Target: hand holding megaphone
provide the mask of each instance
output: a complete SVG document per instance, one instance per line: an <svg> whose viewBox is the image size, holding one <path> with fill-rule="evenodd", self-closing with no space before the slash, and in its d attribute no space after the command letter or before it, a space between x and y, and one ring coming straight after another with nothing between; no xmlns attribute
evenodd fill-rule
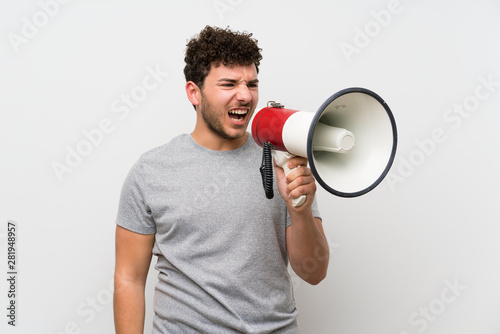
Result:
<svg viewBox="0 0 500 334"><path fill-rule="evenodd" d="M299 167L292 168L288 168L288 164L293 156L293 155L287 152L286 152L274 150L273 149L272 154L276 165L282 168L283 168L285 176L286 177L293 171ZM301 195L300 197L291 199L292 205L295 207L299 207L304 204L304 203L306 199L306 195Z"/></svg>
<svg viewBox="0 0 500 334"><path fill-rule="evenodd" d="M316 113L285 109L282 104L271 102L256 114L252 123L252 135L257 144L264 147L262 174L267 197L272 199L272 178L269 182L270 166L264 167L264 161L270 162L269 146L274 153L276 164L284 169L287 176L290 171L287 166L289 158L294 155L307 158L314 177L324 189L335 195L343 197L354 197L362 195L374 189L386 176L394 160L397 146L397 132L394 117L387 104L375 93L363 88L349 88L338 92L325 101ZM295 207L304 204L305 195L293 200Z"/></svg>

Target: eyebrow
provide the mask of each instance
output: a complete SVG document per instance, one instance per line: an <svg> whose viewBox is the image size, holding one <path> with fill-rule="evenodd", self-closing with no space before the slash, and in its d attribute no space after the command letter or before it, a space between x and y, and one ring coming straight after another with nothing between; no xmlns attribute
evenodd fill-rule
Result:
<svg viewBox="0 0 500 334"><path fill-rule="evenodd" d="M234 84L238 83L238 80L227 78L222 78L217 81L219 82L225 82L236 83ZM255 79L248 82L250 84L258 83L260 81L257 79Z"/></svg>

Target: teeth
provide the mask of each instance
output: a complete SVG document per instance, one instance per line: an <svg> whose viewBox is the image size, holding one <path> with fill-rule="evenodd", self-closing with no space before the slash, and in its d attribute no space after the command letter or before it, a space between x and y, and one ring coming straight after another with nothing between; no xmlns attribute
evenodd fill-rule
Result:
<svg viewBox="0 0 500 334"><path fill-rule="evenodd" d="M230 110L229 113L234 114L243 115L247 113L247 110L245 109L232 109L234 110Z"/></svg>

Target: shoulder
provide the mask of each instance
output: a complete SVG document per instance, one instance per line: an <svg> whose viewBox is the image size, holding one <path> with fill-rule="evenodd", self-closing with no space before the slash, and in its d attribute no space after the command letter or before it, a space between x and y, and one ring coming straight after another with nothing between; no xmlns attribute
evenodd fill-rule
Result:
<svg viewBox="0 0 500 334"><path fill-rule="evenodd" d="M172 138L170 142L157 147L151 149L140 156L137 162L139 164L148 164L161 163L168 159L174 158L176 155L184 153L189 147L189 135L183 134Z"/></svg>
<svg viewBox="0 0 500 334"><path fill-rule="evenodd" d="M139 162L144 161L144 162L148 161L157 160L163 158L165 154L173 154L177 152L181 152L185 150L188 145L189 147L189 134L183 134L177 136L173 138L167 143L157 147L153 148L146 152L141 155L138 160Z"/></svg>
<svg viewBox="0 0 500 334"><path fill-rule="evenodd" d="M133 175L136 177L143 177L147 174L153 173L159 169L163 169L174 163L176 158L183 155L189 147L189 139L187 134L183 134L172 138L170 142L153 148L141 154L132 166L128 175Z"/></svg>

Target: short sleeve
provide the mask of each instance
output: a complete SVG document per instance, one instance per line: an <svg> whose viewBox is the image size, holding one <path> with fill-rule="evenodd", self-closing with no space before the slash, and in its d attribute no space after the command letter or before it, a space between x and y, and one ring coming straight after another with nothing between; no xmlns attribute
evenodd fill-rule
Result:
<svg viewBox="0 0 500 334"><path fill-rule="evenodd" d="M321 214L319 210L319 207L317 201L317 196L315 196L314 199L312 206L313 217L318 218L321 220L322 220Z"/></svg>
<svg viewBox="0 0 500 334"><path fill-rule="evenodd" d="M144 194L146 190L144 186L143 177L140 163L136 163L129 172L122 186L117 215L116 222L117 225L134 232L142 234L154 234L156 231L156 226L150 210L146 203Z"/></svg>

